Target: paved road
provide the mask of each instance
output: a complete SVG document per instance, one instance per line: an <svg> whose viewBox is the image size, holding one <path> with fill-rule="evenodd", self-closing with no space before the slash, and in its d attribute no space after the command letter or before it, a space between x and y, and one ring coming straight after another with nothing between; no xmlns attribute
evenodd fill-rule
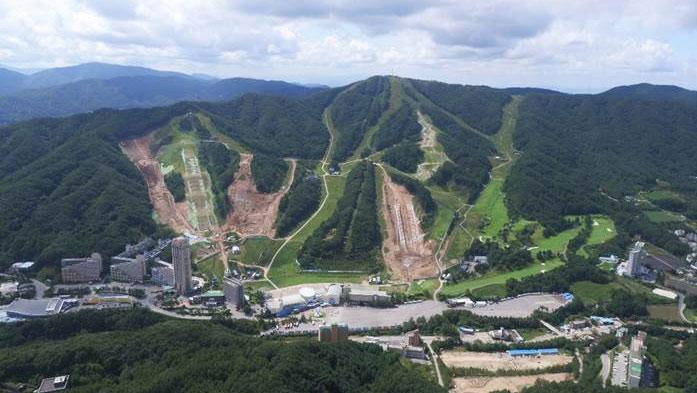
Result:
<svg viewBox="0 0 697 393"><path fill-rule="evenodd" d="M602 367L600 373L601 380L603 388L607 387L606 386L606 383L609 377L610 373L610 359L609 354L605 353L601 355L601 359Z"/></svg>
<svg viewBox="0 0 697 393"><path fill-rule="evenodd" d="M39 281L35 279L31 279L32 284L35 286L36 290L35 299L40 299L44 297L44 295L45 291L49 289L49 287L40 281Z"/></svg>
<svg viewBox="0 0 697 393"><path fill-rule="evenodd" d="M684 295L679 293L678 296L679 303L678 304L679 315L683 322L692 322L684 315L684 311L686 307L686 306L684 301L685 297Z"/></svg>
<svg viewBox="0 0 697 393"><path fill-rule="evenodd" d="M426 342L426 344L431 354L432 361L434 365L436 372L439 385L443 387L444 385L443 379L440 370L439 363L438 361L439 357L432 348L431 343L432 342Z"/></svg>

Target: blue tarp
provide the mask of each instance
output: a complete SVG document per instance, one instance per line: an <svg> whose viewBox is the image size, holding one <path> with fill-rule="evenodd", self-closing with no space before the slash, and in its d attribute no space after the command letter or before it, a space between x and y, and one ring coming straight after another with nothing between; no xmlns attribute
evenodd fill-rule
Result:
<svg viewBox="0 0 697 393"><path fill-rule="evenodd" d="M541 349L518 349L505 351L511 356L527 356L548 355L554 355L559 354L559 349L555 348L545 348Z"/></svg>

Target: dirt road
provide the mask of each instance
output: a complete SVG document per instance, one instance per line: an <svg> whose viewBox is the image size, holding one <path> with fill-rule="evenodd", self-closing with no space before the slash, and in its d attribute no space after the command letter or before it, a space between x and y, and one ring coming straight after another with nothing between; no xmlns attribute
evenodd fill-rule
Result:
<svg viewBox="0 0 697 393"><path fill-rule="evenodd" d="M277 192L269 194L258 192L251 173L251 164L253 156L249 154L241 154L239 168L232 183L228 189L228 197L231 204L231 210L226 220L226 227L245 237L258 235L273 238L275 234L275 223L280 202L294 180L296 164L295 160L290 161L290 168L291 174L289 179L283 187Z"/></svg>
<svg viewBox="0 0 697 393"><path fill-rule="evenodd" d="M439 271L434 252L434 242L427 240L421 228L419 219L414 207L414 198L404 187L393 182L381 165L384 176L383 188L382 209L387 228L388 235L383 244L383 254L386 265L393 274L393 279L405 282L437 276Z"/></svg>
<svg viewBox="0 0 697 393"><path fill-rule="evenodd" d="M193 228L178 208L171 193L167 188L160 167L159 161L153 157L150 151L150 144L152 140L152 133L143 137L137 139L126 141L121 144L122 149L132 163L136 166L143 176L146 182L150 199L153 205L160 222L171 227L177 232L181 233L188 232L193 233Z"/></svg>

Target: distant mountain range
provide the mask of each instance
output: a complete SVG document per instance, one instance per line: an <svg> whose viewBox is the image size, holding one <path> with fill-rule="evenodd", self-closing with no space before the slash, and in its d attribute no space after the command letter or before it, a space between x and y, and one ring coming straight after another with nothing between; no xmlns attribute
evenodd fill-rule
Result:
<svg viewBox="0 0 697 393"><path fill-rule="evenodd" d="M89 63L75 66L48 69L29 75L0 68L0 125L38 117L56 117L91 111L102 108L120 109L166 105L181 101L217 101L233 99L247 93L253 93L289 97L301 97L324 89L324 87L305 86L281 81L272 81L242 78L219 79L203 74L188 75L181 73L155 70L141 67L96 63Z"/></svg>

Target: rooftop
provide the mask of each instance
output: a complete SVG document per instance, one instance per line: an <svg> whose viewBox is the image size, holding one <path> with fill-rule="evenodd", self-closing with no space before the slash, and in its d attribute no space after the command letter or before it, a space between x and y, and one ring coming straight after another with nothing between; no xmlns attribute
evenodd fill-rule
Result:
<svg viewBox="0 0 697 393"><path fill-rule="evenodd" d="M38 390L39 393L60 391L66 389L69 379L69 375L59 376L50 378L46 378L42 380L40 386Z"/></svg>

